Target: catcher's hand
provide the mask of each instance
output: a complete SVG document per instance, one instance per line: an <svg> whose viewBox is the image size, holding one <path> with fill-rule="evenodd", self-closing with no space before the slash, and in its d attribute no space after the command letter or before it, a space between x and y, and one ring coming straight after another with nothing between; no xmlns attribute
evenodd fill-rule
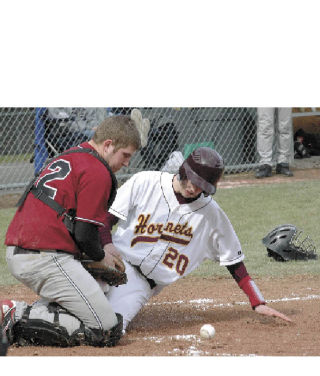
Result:
<svg viewBox="0 0 320 376"><path fill-rule="evenodd" d="M125 266L120 256L113 254L108 253L104 259L100 261L96 261L84 259L81 262L83 266L95 279L99 279L111 286L118 286L127 283L127 276L125 272Z"/></svg>

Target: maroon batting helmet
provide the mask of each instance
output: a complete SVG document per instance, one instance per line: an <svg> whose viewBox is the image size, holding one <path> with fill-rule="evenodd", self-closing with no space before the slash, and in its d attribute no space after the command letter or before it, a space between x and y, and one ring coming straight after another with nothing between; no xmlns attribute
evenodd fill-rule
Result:
<svg viewBox="0 0 320 376"><path fill-rule="evenodd" d="M222 175L224 169L224 165L222 157L214 150L208 147L199 147L192 152L179 168L179 175L181 180L188 179L195 185L203 190L206 194L214 194L216 191L216 184Z"/></svg>

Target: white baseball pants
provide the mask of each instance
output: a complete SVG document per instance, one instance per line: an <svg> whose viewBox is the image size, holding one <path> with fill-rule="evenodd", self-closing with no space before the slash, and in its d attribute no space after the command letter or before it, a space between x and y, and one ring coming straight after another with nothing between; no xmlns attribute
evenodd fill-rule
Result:
<svg viewBox="0 0 320 376"><path fill-rule="evenodd" d="M257 108L258 115L257 128L257 151L259 155L259 164L265 164L272 165L273 149L274 140L276 142L276 151L277 155L275 159L277 163L290 163L293 141L292 116L292 108L265 108ZM274 121L275 110L277 109L277 122Z"/></svg>
<svg viewBox="0 0 320 376"><path fill-rule="evenodd" d="M124 260L128 281L126 284L115 287L111 287L109 291L106 295L114 311L121 314L123 317L123 329L125 329L129 323L137 314L149 300L153 296L158 294L164 286L157 285L154 289L151 289L146 279L132 266Z"/></svg>

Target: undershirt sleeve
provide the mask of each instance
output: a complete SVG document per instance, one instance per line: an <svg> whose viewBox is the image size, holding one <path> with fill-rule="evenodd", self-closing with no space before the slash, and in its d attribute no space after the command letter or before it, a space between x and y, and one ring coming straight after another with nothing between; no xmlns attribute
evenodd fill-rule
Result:
<svg viewBox="0 0 320 376"><path fill-rule="evenodd" d="M99 235L98 226L94 224L80 221L76 221L75 226L74 238L76 243L80 250L86 254L91 259L95 261L101 261L105 255L104 251L101 246Z"/></svg>
<svg viewBox="0 0 320 376"><path fill-rule="evenodd" d="M232 265L228 265L227 268L240 287L248 297L251 305L253 309L259 305L266 304L265 300L262 294L259 289L249 275L243 262L242 261Z"/></svg>
<svg viewBox="0 0 320 376"><path fill-rule="evenodd" d="M102 247L107 244L112 243L112 229L115 224L118 223L119 219L119 218L112 214L108 212L107 211L105 225L104 227L99 227L99 231L100 239Z"/></svg>
<svg viewBox="0 0 320 376"><path fill-rule="evenodd" d="M243 262L240 262L235 264L226 266L228 270L232 276L236 281L239 285L239 283L244 277L248 276L248 273L245 266Z"/></svg>

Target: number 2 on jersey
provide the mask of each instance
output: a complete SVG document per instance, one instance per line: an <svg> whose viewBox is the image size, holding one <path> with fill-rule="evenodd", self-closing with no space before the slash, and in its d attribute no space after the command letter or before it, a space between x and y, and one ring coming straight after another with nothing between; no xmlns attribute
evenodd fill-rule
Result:
<svg viewBox="0 0 320 376"><path fill-rule="evenodd" d="M44 174L38 181L36 185L38 187L48 196L52 199L54 199L56 195L57 191L57 189L47 185L47 183L56 180L64 180L69 174L71 170L71 167L69 162L65 160L61 159L54 161L48 168L49 171Z"/></svg>
<svg viewBox="0 0 320 376"><path fill-rule="evenodd" d="M182 276L184 273L187 267L189 261L187 256L180 254L179 253L175 248L169 247L168 251L163 260L163 263L171 269L175 267L177 273Z"/></svg>

